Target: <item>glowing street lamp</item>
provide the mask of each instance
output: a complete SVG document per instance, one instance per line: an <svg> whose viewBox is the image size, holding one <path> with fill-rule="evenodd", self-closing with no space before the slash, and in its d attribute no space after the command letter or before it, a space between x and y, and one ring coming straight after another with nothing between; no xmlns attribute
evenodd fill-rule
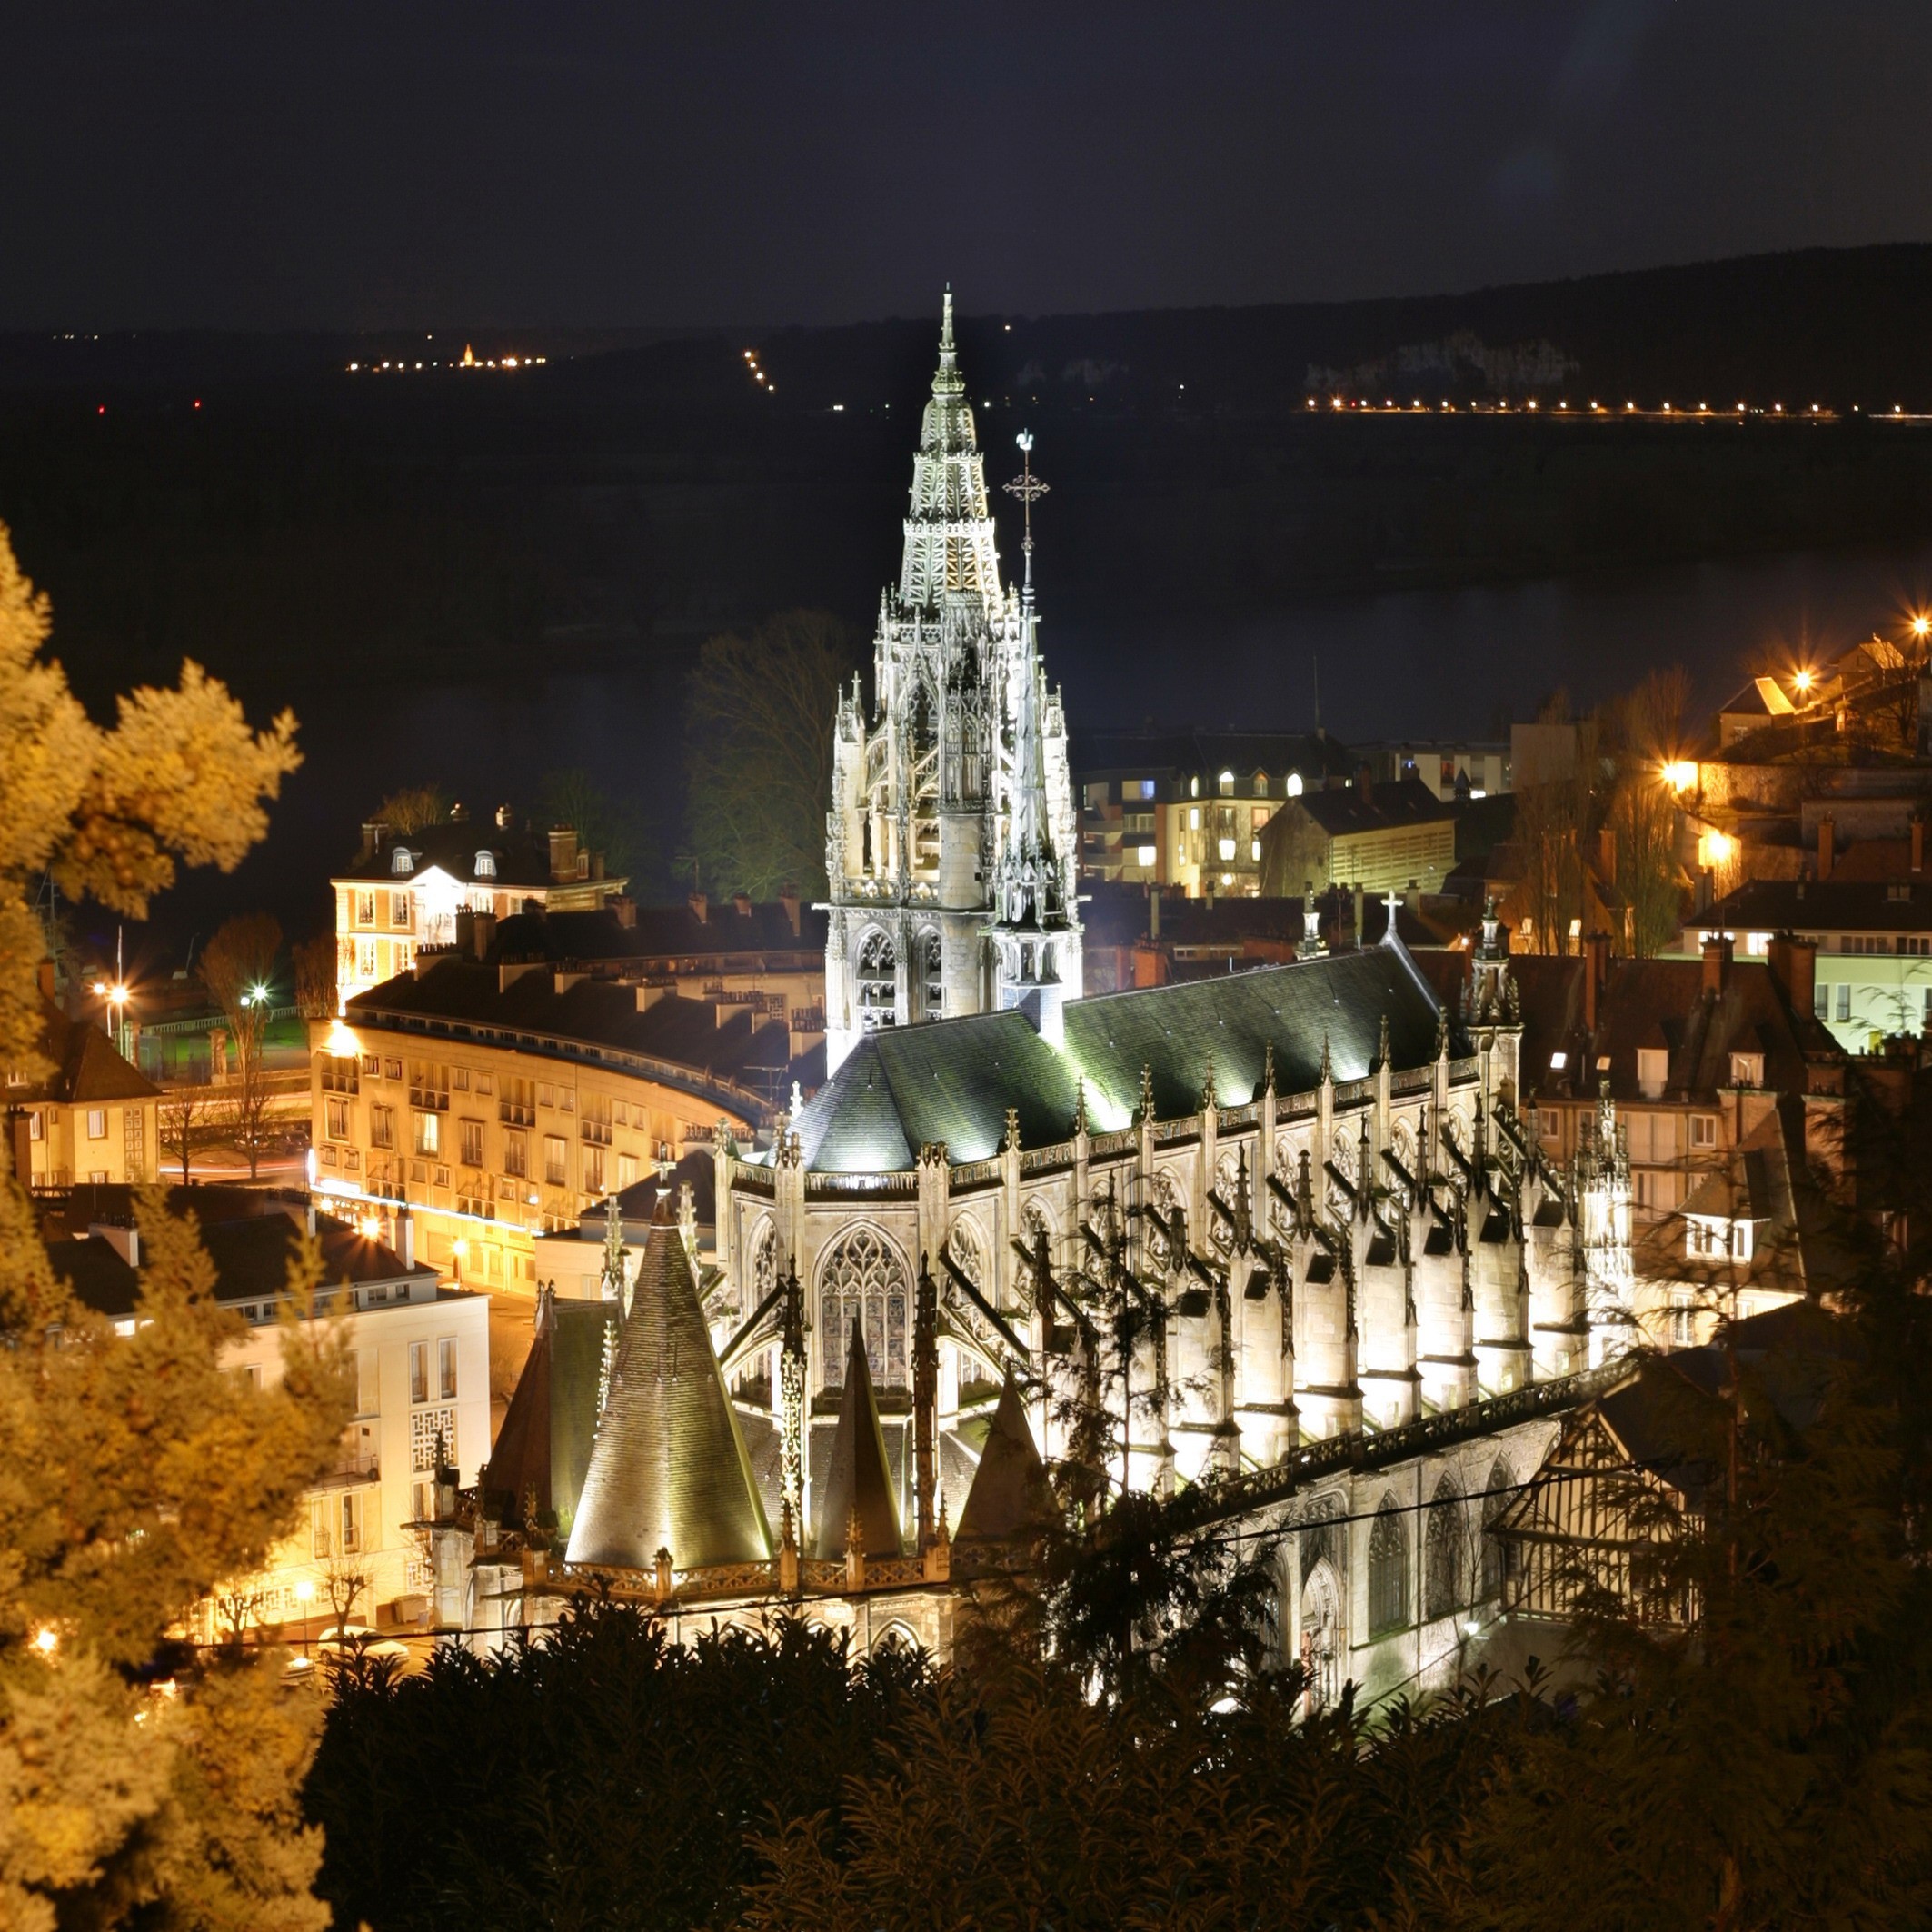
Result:
<svg viewBox="0 0 1932 1932"><path fill-rule="evenodd" d="M1811 689L1814 682L1814 673L1808 669L1801 669L1795 673L1793 682L1795 690L1801 693L1808 692Z"/></svg>
<svg viewBox="0 0 1932 1932"><path fill-rule="evenodd" d="M1932 630L1932 619L1921 614L1914 617L1910 623L1910 630L1915 638L1924 640Z"/></svg>
<svg viewBox="0 0 1932 1932"><path fill-rule="evenodd" d="M1662 766L1662 776L1665 782L1674 791L1680 793L1695 786L1698 777L1698 765L1694 761L1669 761Z"/></svg>

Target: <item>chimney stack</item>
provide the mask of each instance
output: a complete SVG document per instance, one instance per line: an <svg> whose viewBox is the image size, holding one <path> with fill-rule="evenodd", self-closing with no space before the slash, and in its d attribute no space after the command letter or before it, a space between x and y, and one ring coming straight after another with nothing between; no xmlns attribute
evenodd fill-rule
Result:
<svg viewBox="0 0 1932 1932"><path fill-rule="evenodd" d="M734 912L741 918L750 918L752 911L752 902L749 894L742 891L732 893L732 904Z"/></svg>
<svg viewBox="0 0 1932 1932"><path fill-rule="evenodd" d="M1161 890L1157 881L1150 884L1149 895L1149 938L1157 941L1160 935L1160 917Z"/></svg>
<svg viewBox="0 0 1932 1932"><path fill-rule="evenodd" d="M363 841L361 855L363 860L373 858L379 851L383 839L388 829L385 823L380 821L363 822L362 826Z"/></svg>
<svg viewBox="0 0 1932 1932"><path fill-rule="evenodd" d="M1827 812L1819 821L1817 850L1817 876L1821 881L1830 879L1835 853L1835 819Z"/></svg>
<svg viewBox="0 0 1932 1932"><path fill-rule="evenodd" d="M566 826L552 827L548 835L550 871L553 881L561 882L575 879L578 875L577 852L577 836L574 830Z"/></svg>
<svg viewBox="0 0 1932 1932"><path fill-rule="evenodd" d="M1815 1010L1815 981L1816 944L1786 932L1774 935L1768 943L1767 960L1773 977L1782 992L1788 1007L1794 1015L1811 1014Z"/></svg>
<svg viewBox="0 0 1932 1932"><path fill-rule="evenodd" d="M708 923L708 897L702 891L695 891L689 895L688 904L693 915L700 924Z"/></svg>
<svg viewBox="0 0 1932 1932"><path fill-rule="evenodd" d="M1599 1005L1607 980L1610 941L1608 934L1598 931L1588 934L1584 945L1585 979L1584 989L1584 1023L1586 1031L1593 1035L1597 1031Z"/></svg>
<svg viewBox="0 0 1932 1932"><path fill-rule="evenodd" d="M1915 815L1910 822L1910 871L1917 875L1924 870L1925 822L1921 816Z"/></svg>
<svg viewBox="0 0 1932 1932"><path fill-rule="evenodd" d="M1702 951L1702 989L1713 995L1721 994L1727 986L1733 951L1733 941L1728 935L1714 934L1705 941Z"/></svg>
<svg viewBox="0 0 1932 1932"><path fill-rule="evenodd" d="M788 881L781 887L778 896L778 902L788 921L794 938L801 937L801 901L797 886Z"/></svg>
<svg viewBox="0 0 1932 1932"><path fill-rule="evenodd" d="M486 960L494 942L497 923L496 915L490 911L477 911L473 918L473 943L474 956L479 960Z"/></svg>
<svg viewBox="0 0 1932 1932"><path fill-rule="evenodd" d="M413 1214L405 1209L399 1211L396 1218L396 1232L399 1256L405 1269L413 1269L414 1265L414 1233Z"/></svg>
<svg viewBox="0 0 1932 1932"><path fill-rule="evenodd" d="M511 805L506 802L499 805L495 812L495 823L498 829L510 830L514 825L514 813Z"/></svg>

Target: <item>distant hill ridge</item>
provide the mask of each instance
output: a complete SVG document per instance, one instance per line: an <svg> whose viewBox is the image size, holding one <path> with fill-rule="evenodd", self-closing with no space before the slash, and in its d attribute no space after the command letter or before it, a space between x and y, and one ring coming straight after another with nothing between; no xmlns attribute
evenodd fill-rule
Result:
<svg viewBox="0 0 1932 1932"><path fill-rule="evenodd" d="M1924 320L1932 304L1932 244L1788 252L1447 294L1367 300L1024 316L975 313L971 287L960 289L962 363L987 397L1022 394L1120 408L1273 412L1305 407L1309 393L1408 391L1430 402L1499 393L1726 407L1737 403L1932 409L1932 363L1923 353ZM637 401L775 410L909 407L930 372L934 316L921 314L830 327L435 329L435 343L544 351L553 359L544 380L620 387ZM362 333L139 332L61 341L44 332L0 334L0 389L108 383L137 388L219 377L252 384L339 373L350 360L423 352L427 330ZM748 379L742 350L754 344L780 395L762 396Z"/></svg>

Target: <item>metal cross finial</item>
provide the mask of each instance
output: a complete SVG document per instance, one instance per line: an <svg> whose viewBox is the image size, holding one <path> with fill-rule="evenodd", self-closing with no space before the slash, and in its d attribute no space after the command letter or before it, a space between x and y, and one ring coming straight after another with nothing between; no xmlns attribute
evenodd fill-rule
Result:
<svg viewBox="0 0 1932 1932"><path fill-rule="evenodd" d="M1033 544L1031 533L1031 510L1035 500L1048 492L1050 486L1033 475L1031 470L1031 451L1034 443L1031 431L1021 431L1015 440L1022 453L1023 466L1021 477L1009 482L1003 486L1006 492L1016 496L1022 503L1024 523L1023 551L1023 583L1025 595L1030 599L1031 594L1031 569Z"/></svg>

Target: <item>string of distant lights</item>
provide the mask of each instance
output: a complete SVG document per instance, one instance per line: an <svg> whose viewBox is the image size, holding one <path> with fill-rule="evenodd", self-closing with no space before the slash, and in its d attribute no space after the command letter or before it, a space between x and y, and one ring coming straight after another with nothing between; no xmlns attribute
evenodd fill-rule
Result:
<svg viewBox="0 0 1932 1932"><path fill-rule="evenodd" d="M1876 422L1932 422L1932 412L1906 409L1902 403L1870 412L1855 403L1847 410L1817 403L1788 409L1781 402L1767 406L1738 402L1733 405L1678 405L1667 399L1650 406L1628 398L1619 406L1597 400L1573 405L1567 397L1551 403L1532 396L1514 402L1499 397L1430 403L1418 396L1405 403L1389 395L1379 400L1333 393L1304 397L1307 413L1415 415L1419 413L1543 415L1575 420L1668 420L1674 422L1736 422L1750 418L1793 422L1837 422L1854 415Z"/></svg>

